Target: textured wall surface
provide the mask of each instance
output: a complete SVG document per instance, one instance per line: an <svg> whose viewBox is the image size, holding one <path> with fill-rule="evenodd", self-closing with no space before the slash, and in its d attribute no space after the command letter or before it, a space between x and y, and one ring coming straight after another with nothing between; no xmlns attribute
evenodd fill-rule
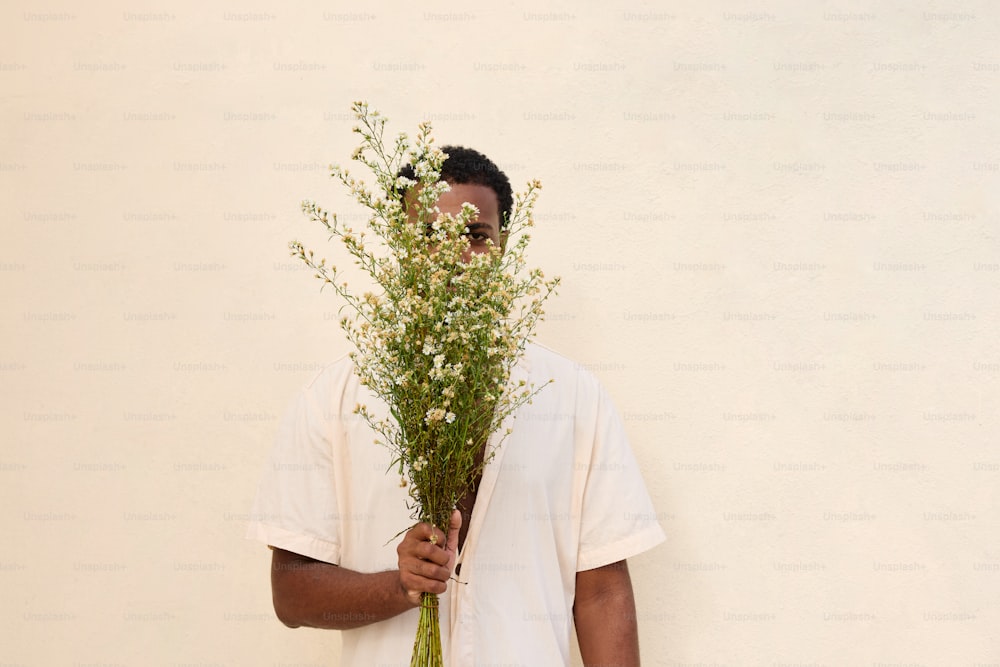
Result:
<svg viewBox="0 0 1000 667"><path fill-rule="evenodd" d="M431 119L442 142L471 144L495 158L518 186L533 177L544 183L530 260L564 279L539 339L597 372L622 411L669 541L632 561L645 665L971 666L1000 664L1000 494L998 435L1000 228L1000 11L993 2L731 2L494 4L286 2L14 2L0 10L0 190L2 194L0 406L0 580L3 665L337 665L338 633L284 629L270 611L267 549L243 539L244 522L280 414L295 391L347 347L336 324L338 301L286 254L290 238L321 248L326 240L297 211L303 197L352 215L345 193L328 177L327 164L347 161L354 144L349 102L365 98L403 131Z"/></svg>

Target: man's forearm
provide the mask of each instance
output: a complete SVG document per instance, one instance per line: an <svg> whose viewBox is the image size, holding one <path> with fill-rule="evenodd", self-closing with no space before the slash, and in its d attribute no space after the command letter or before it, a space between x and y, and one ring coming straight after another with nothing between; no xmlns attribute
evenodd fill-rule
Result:
<svg viewBox="0 0 1000 667"><path fill-rule="evenodd" d="M331 629L347 629L359 627L390 618L419 605L424 592L442 595L447 589L447 583L454 569L462 513L455 509L447 533L427 523L418 524L407 530L397 548L399 570L374 573L361 573L273 547L271 577L273 604L278 618L289 627L302 626Z"/></svg>
<svg viewBox="0 0 1000 667"><path fill-rule="evenodd" d="M274 608L280 621L290 627L307 627L331 629L350 629L387 619L414 607L401 585L398 570L367 574L357 572L275 548L272 555L271 579Z"/></svg>
<svg viewBox="0 0 1000 667"><path fill-rule="evenodd" d="M626 561L621 561L604 567L578 573L576 596L573 611L576 630L581 656L585 666L604 667L638 667L640 663L635 603Z"/></svg>

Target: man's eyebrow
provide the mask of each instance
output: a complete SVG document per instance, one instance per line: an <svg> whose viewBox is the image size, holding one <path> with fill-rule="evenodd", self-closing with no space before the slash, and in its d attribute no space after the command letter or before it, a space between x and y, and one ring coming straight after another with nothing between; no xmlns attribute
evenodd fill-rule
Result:
<svg viewBox="0 0 1000 667"><path fill-rule="evenodd" d="M490 230L494 228L491 224L483 222L473 222L466 225L466 228L471 231L483 228Z"/></svg>

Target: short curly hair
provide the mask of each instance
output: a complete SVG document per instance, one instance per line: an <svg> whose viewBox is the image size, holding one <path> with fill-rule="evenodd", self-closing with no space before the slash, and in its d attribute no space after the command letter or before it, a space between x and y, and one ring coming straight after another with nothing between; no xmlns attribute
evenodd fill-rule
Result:
<svg viewBox="0 0 1000 667"><path fill-rule="evenodd" d="M441 146L442 151L448 155L442 166L440 176L442 180L455 185L480 185L492 189L496 195L498 203L498 210L501 216L500 229L505 230L510 222L513 206L513 194L509 179L503 171L485 155L473 149L455 145ZM413 166L408 164L401 169L398 175L418 181Z"/></svg>

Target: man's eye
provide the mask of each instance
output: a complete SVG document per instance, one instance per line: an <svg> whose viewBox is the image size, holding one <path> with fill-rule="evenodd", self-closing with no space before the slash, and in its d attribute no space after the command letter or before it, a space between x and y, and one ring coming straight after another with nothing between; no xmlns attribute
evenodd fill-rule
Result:
<svg viewBox="0 0 1000 667"><path fill-rule="evenodd" d="M470 239L471 242L480 243L484 243L490 238L488 234L480 232L470 232L466 233L466 237Z"/></svg>

